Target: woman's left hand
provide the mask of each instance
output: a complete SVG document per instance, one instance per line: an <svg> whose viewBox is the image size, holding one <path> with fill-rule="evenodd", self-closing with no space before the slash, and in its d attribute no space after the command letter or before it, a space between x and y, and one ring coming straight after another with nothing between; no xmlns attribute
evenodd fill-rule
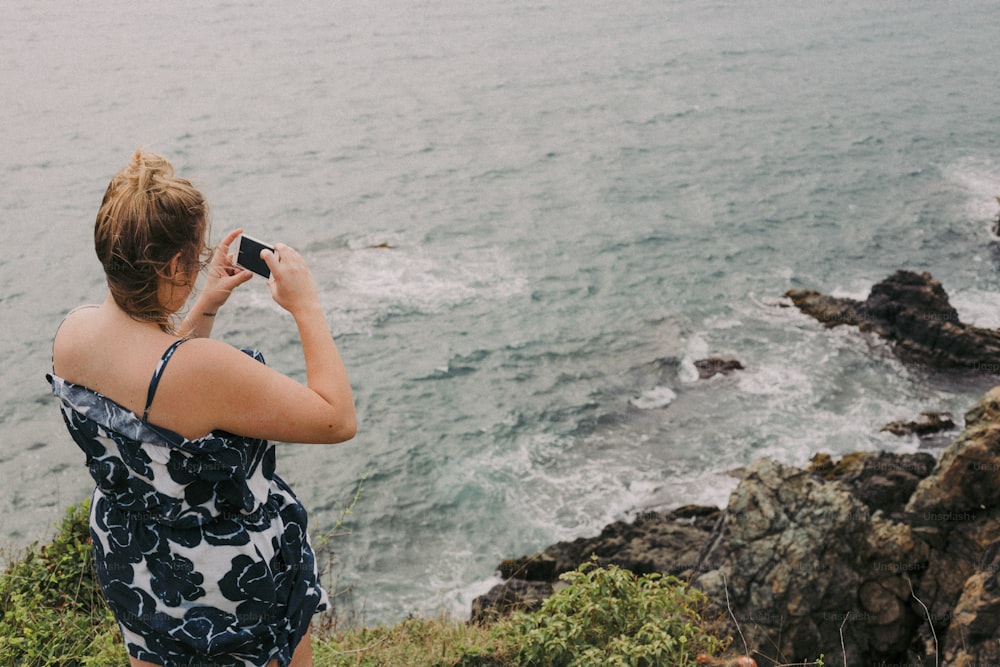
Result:
<svg viewBox="0 0 1000 667"><path fill-rule="evenodd" d="M229 248L232 242L242 233L243 229L239 228L228 233L216 248L212 258L206 270L206 281L200 297L214 310L225 304L234 289L252 278L253 272L236 265L229 253Z"/></svg>

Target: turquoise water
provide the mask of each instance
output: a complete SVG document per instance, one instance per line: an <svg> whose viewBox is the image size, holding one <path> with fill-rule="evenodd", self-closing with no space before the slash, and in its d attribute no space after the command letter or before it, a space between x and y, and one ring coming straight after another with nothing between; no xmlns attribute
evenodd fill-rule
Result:
<svg viewBox="0 0 1000 667"><path fill-rule="evenodd" d="M781 303L785 290L804 286L856 297L897 268L929 271L944 284L963 320L1000 327L999 255L989 231L1000 190L998 56L990 31L996 3L880 3L594 2L305 2L291 9L266 3L140 5L102 0L75 14L45 2L8 5L0 29L0 227L7 241L0 263L2 421L0 527L16 545L45 536L66 505L89 494L89 478L44 383L53 329L71 306L103 299L103 278L92 249L92 223L106 183L140 144L165 154L208 195L216 240L231 226L299 248L311 263L355 387L361 425L355 442L333 447L282 445L278 468L310 509L315 532L330 531L361 477L367 476L360 501L335 540L340 584L355 584L355 609L370 624L444 609L463 616L473 596L489 588L497 561L588 533L639 510L693 502L723 504L736 481L728 472L764 455L799 464L818 451L915 450L921 443L878 432L882 424L932 408L961 414L992 380L901 365L884 344L847 329L826 330ZM216 327L219 338L263 350L273 366L301 378L303 370L292 321L255 280L232 298ZM746 371L699 382L692 362L708 355L740 358Z"/></svg>

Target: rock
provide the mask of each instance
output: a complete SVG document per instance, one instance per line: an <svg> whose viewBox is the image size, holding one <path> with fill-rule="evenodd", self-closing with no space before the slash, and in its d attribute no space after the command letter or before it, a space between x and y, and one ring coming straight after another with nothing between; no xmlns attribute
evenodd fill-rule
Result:
<svg viewBox="0 0 1000 667"><path fill-rule="evenodd" d="M891 422L882 427L881 431L886 431L898 436L913 435L924 436L955 428L955 424L948 412L925 411L921 413L921 419L914 421L907 421L899 420Z"/></svg>
<svg viewBox="0 0 1000 667"><path fill-rule="evenodd" d="M596 554L600 565L614 564L641 575L654 572L680 575L691 570L698 561L702 549L722 513L716 507L686 506L667 512L645 512L638 514L632 523L621 521L608 525L598 536L557 543L539 554L504 561L498 566L502 576L507 580L473 602L473 617L497 617L519 608L527 608L533 605L533 598L547 590L550 594L560 574L573 570ZM542 582L549 588L524 586Z"/></svg>
<svg viewBox="0 0 1000 667"><path fill-rule="evenodd" d="M559 543L549 547L541 554L556 561L555 576L574 569L596 555L601 566L614 564L640 575L655 572L680 575L694 567L698 560L701 549L718 520L721 511L716 507L687 506L667 512L642 512L631 522L619 521L606 526L598 536Z"/></svg>
<svg viewBox="0 0 1000 667"><path fill-rule="evenodd" d="M724 359L712 357L695 361L694 364L698 371L700 379L707 379L712 377L717 374L727 374L735 370L743 370L744 366L738 360L732 359Z"/></svg>
<svg viewBox="0 0 1000 667"><path fill-rule="evenodd" d="M666 512L644 512L632 523L612 523L598 536L554 545L535 558L512 561L504 570L524 577L533 572L560 574L597 554L602 563L613 562L637 572L679 573L705 592L712 606L707 615L718 619L723 633L747 638L753 657L767 664L810 664L822 653L827 664L920 664L973 665L1000 664L1000 483L1000 387L991 390L965 415L966 427L936 461L929 453L858 452L837 460L819 453L806 470L762 458L748 467L724 510L693 506ZM494 618L512 608L535 608L553 589L552 583L511 578L474 603L474 618Z"/></svg>
<svg viewBox="0 0 1000 667"><path fill-rule="evenodd" d="M960 597L957 603L946 635L947 639L944 648L944 665L977 665L1000 664L1000 644L997 640L997 630L1000 626L1000 559L1000 549L994 549L993 557L984 561L981 568L966 580Z"/></svg>
<svg viewBox="0 0 1000 667"><path fill-rule="evenodd" d="M835 463L827 453L817 453L812 460L808 471L826 481L839 481L856 497L864 503L870 513L879 511L891 516L900 514L919 482L930 474L935 464L935 458L928 453L902 454L883 452L856 452L845 456Z"/></svg>
<svg viewBox="0 0 1000 667"><path fill-rule="evenodd" d="M936 651L947 658L942 664L990 664L996 649L996 632L1000 619L1000 511L1000 387L989 391L966 415L966 427L936 462L930 454L857 453L835 462L826 455L816 456L807 472L766 460L754 464L735 491L699 565L696 583L717 603L726 600L742 629L761 637L759 650L781 662L809 661L822 652L829 664L928 664Z"/></svg>
<svg viewBox="0 0 1000 667"><path fill-rule="evenodd" d="M930 476L920 482L905 508L915 529L934 549L928 568L917 589L917 594L928 607L932 619L956 626L948 631L949 637L961 623L955 615L961 598L974 605L968 586L989 553L1000 536L1000 486L996 483L1000 468L1000 391L999 387L991 390L965 415L966 427L956 440L943 452Z"/></svg>
<svg viewBox="0 0 1000 667"><path fill-rule="evenodd" d="M945 449L930 476L921 481L909 503L907 510L914 514L929 513L978 513L1000 507L1000 486L997 482L1000 471L1000 387L994 387L965 415L966 426L957 439Z"/></svg>
<svg viewBox="0 0 1000 667"><path fill-rule="evenodd" d="M823 653L829 658L840 650L840 625L849 625L845 644L850 664L860 664L860 656L886 656L886 652L875 648L870 628L917 625L906 599L898 599L894 573L865 566L889 557L875 551L867 538L874 520L871 512L841 482L827 482L803 470L765 459L755 463L732 495L719 528L697 569L703 572L694 582L715 602L730 601L720 612L730 609L743 632L761 638L760 650L782 662L809 661ZM906 638L891 633L880 642L894 649ZM894 535L893 547L907 545L906 535ZM893 558L908 558L908 554L893 554ZM835 665L843 656L839 656L830 661ZM867 599L870 609L860 606ZM864 589L868 597L858 594Z"/></svg>
<svg viewBox="0 0 1000 667"><path fill-rule="evenodd" d="M895 518L903 512L907 503L920 481L930 474L935 464L935 458L928 453L900 454L880 452L870 454L864 458L858 470L845 474L841 481L853 495L866 505L871 514L880 511Z"/></svg>
<svg viewBox="0 0 1000 667"><path fill-rule="evenodd" d="M554 581L557 577L555 570L557 564L556 560L544 554L537 554L533 556L528 556L517 559L507 559L501 562L498 569L503 579L521 579L527 581Z"/></svg>
<svg viewBox="0 0 1000 667"><path fill-rule="evenodd" d="M549 582L527 581L520 579L510 579L494 587L484 595L474 599L472 604L471 621L479 624L492 622L515 611L534 611L540 608L546 598L551 596L554 591L553 584Z"/></svg>
<svg viewBox="0 0 1000 667"><path fill-rule="evenodd" d="M863 469L865 459L872 453L862 452L857 452L845 455L835 463L829 453L819 452L812 457L808 471L828 481L842 478L846 475L859 472Z"/></svg>
<svg viewBox="0 0 1000 667"><path fill-rule="evenodd" d="M790 290L785 295L804 313L814 317L829 328L845 324L859 327L862 331L871 332L894 343L894 349L906 356L944 367L963 367L1000 375L1000 331L975 327L961 322L956 311L950 304L943 287L926 272L919 274L907 271L898 271L873 287L864 303L853 299L827 296L812 290Z"/></svg>

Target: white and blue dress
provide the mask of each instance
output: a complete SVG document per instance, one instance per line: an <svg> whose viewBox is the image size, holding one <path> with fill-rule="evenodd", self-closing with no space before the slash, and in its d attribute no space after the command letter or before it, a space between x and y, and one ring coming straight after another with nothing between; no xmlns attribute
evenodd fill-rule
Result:
<svg viewBox="0 0 1000 667"><path fill-rule="evenodd" d="M216 431L192 441L146 420L162 371L183 339L167 348L151 378L143 417L88 388L47 374L72 438L85 453L87 466L97 485L92 498L90 525L98 580L124 636L129 655L167 667L210 665L222 667L262 667L273 659L287 667L315 612L325 609L329 602L319 580L314 554L307 535L307 513L286 483L275 474L275 446L267 441ZM263 364L263 358L257 351L245 351Z"/></svg>

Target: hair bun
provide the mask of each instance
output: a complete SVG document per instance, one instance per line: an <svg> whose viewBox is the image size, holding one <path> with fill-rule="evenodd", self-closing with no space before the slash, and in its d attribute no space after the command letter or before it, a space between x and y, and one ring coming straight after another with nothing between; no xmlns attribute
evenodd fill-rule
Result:
<svg viewBox="0 0 1000 667"><path fill-rule="evenodd" d="M137 194L153 194L157 181L173 178L173 166L164 158L157 154L144 151L140 147L134 153L127 169L128 177L135 186Z"/></svg>

